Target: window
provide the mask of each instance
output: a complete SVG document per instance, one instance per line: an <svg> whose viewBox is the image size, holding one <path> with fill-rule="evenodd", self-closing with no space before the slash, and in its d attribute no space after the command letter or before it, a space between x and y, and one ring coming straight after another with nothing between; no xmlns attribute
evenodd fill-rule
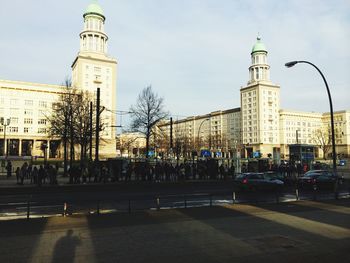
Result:
<svg viewBox="0 0 350 263"><path fill-rule="evenodd" d="M38 113L39 111L39 116L45 116L46 115L46 111L44 110L39 110Z"/></svg>
<svg viewBox="0 0 350 263"><path fill-rule="evenodd" d="M24 133L29 133L29 128L28 127L24 127Z"/></svg>
<svg viewBox="0 0 350 263"><path fill-rule="evenodd" d="M46 108L47 106L47 102L45 101L39 101L39 107Z"/></svg>
<svg viewBox="0 0 350 263"><path fill-rule="evenodd" d="M32 124L33 123L33 119L31 118L24 118L24 124Z"/></svg>
<svg viewBox="0 0 350 263"><path fill-rule="evenodd" d="M10 123L13 124L18 124L18 119L19 121L18 117L11 117L10 119Z"/></svg>
<svg viewBox="0 0 350 263"><path fill-rule="evenodd" d="M11 99L10 102L11 105L18 105L18 99Z"/></svg>
<svg viewBox="0 0 350 263"><path fill-rule="evenodd" d="M25 106L33 106L33 100L25 100Z"/></svg>
<svg viewBox="0 0 350 263"><path fill-rule="evenodd" d="M45 119L39 119L38 122L38 124L45 125L46 125L47 120Z"/></svg>
<svg viewBox="0 0 350 263"><path fill-rule="evenodd" d="M38 128L38 132L39 134L43 134L46 133L46 128Z"/></svg>
<svg viewBox="0 0 350 263"><path fill-rule="evenodd" d="M9 127L9 132L14 133L18 133L18 127Z"/></svg>
<svg viewBox="0 0 350 263"><path fill-rule="evenodd" d="M33 110L29 109L25 109L24 111L24 115L33 115Z"/></svg>
<svg viewBox="0 0 350 263"><path fill-rule="evenodd" d="M19 114L19 109L17 108L11 108L10 111L10 115L13 116L18 116Z"/></svg>

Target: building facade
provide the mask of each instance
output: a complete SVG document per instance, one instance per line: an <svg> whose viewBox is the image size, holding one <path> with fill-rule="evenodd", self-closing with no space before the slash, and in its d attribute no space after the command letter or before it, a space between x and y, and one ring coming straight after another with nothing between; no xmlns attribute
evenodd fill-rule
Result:
<svg viewBox="0 0 350 263"><path fill-rule="evenodd" d="M204 148L211 151L211 155L215 156L217 151L222 151L221 156L234 156L238 153L242 157L251 157L256 156L273 158L277 160L289 158L289 144L303 144L320 146L320 131L329 146L330 144L330 113L305 112L281 109L280 100L280 86L270 81L270 67L267 59L268 51L259 36L251 51L251 65L249 69L249 79L247 85L240 88L240 108L219 111L175 121L172 128L174 140L183 136L185 132L192 143L192 148L198 150ZM350 157L350 110L334 112L335 126L336 150L339 157ZM165 122L158 126L169 135L170 133L170 122ZM317 147L316 157L329 156L330 152L323 152L322 147ZM204 138L211 138L201 145L196 145L195 142L201 142Z"/></svg>
<svg viewBox="0 0 350 263"><path fill-rule="evenodd" d="M46 156L50 158L62 158L60 142L60 138L50 138L48 131L49 125L47 118L52 113L53 107L66 87L58 85L53 85L5 80L0 80L0 119L4 120L0 126L0 132L5 135L0 139L0 156ZM117 64L116 60L108 56L107 49L108 37L104 30L105 22L105 17L102 9L94 0L87 8L83 15L84 21L83 29L80 34L80 49L77 56L72 64L72 86L80 90L88 91L94 98L96 103L96 94L97 88L100 88L100 100L104 110L101 115L105 128L101 135L101 141L100 152L102 157L115 157L116 153L115 144L115 132L116 116L109 111L116 109L116 78ZM7 125L7 119L9 119L9 125Z"/></svg>

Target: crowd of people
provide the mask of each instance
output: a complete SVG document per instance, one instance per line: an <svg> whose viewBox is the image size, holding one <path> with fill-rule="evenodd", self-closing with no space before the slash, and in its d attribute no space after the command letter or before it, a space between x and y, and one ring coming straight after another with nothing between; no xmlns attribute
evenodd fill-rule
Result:
<svg viewBox="0 0 350 263"><path fill-rule="evenodd" d="M17 167L14 172L16 179L16 184L22 185L26 182L40 186L44 184L49 184L53 185L57 184L57 180L58 168L48 164L44 165L38 165L40 166L29 164L25 161L22 165ZM9 160L6 167L7 173L8 178L12 177L12 164Z"/></svg>
<svg viewBox="0 0 350 263"><path fill-rule="evenodd" d="M227 162L215 159L209 159L205 160L199 160L195 162L188 161L183 163L167 161L166 160L153 162L124 160L116 165L106 162L100 162L98 166L93 163L82 167L76 166L68 167L66 176L69 177L68 183L74 184L89 183L104 183L118 181L149 181L156 182L167 181L172 182L190 180L223 180L234 179L236 175L236 169L233 162ZM22 185L26 182L40 186L44 184L48 184L53 185L58 184L57 177L59 168L58 163L54 166L50 164L42 165L33 165L26 162L15 169L16 183ZM306 172L308 169L307 165L283 163L279 165L272 165L261 167L256 171L247 163L242 164L241 168L241 172L274 172L286 177L296 177ZM8 177L12 177L12 165L9 160L6 167Z"/></svg>
<svg viewBox="0 0 350 263"><path fill-rule="evenodd" d="M138 181L156 181L154 182L166 181L196 180L197 179L201 180L212 179L224 180L235 177L235 167L233 164L229 165L223 162L220 163L213 159L207 160L194 162L174 163L167 161L159 161L155 163L143 162L129 162L124 172L117 173L116 180L120 180L129 181L133 180Z"/></svg>

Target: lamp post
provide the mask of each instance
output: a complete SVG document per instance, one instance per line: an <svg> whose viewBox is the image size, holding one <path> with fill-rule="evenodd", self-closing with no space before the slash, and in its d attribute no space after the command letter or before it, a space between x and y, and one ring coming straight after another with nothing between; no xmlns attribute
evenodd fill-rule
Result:
<svg viewBox="0 0 350 263"><path fill-rule="evenodd" d="M200 136L199 138L201 128L203 124L205 121L209 121L211 119L207 118L203 120L200 124L198 130L198 137L197 135L198 141L198 147L200 151Z"/></svg>
<svg viewBox="0 0 350 263"><path fill-rule="evenodd" d="M10 123L10 118L6 119L6 120L2 117L0 120L2 127L3 125L4 133L4 143L3 156L4 156L6 160L7 158L7 150L6 135L6 129L8 125L9 127Z"/></svg>
<svg viewBox="0 0 350 263"><path fill-rule="evenodd" d="M329 101L330 108L331 124L331 131L332 147L333 167L333 171L335 176L337 176L336 159L335 139L334 127L334 123L333 108L331 94L326 80L323 74L317 66L310 62L306 61L292 61L285 64L285 66L289 68L299 63L304 63L308 64L312 66L319 72L322 77L326 87Z"/></svg>

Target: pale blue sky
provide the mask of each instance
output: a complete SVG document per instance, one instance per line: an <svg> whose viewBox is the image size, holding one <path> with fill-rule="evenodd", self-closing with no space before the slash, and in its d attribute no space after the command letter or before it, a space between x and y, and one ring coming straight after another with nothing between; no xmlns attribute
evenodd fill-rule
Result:
<svg viewBox="0 0 350 263"><path fill-rule="evenodd" d="M284 63L293 60L308 60L316 64L324 73L331 89L335 110L350 109L349 75L350 71L350 2L346 0L283 0L255 0L251 1L217 0L100 0L106 19L106 31L109 37L109 54L118 60L117 103L117 110L128 110L131 104L135 103L138 94L145 86L152 84L153 89L165 99L166 107L172 115L187 116L207 113L213 111L239 107L239 89L247 83L251 49L259 32L269 52L268 60L271 67L271 80L275 83L281 85L281 108L308 111L329 111L327 95L322 79L314 69L307 65L298 65L290 69L284 68ZM0 6L1 33L0 38L0 79L5 79L55 84L62 83L66 75L70 73L70 67L79 49L79 35L83 25L82 14L91 0L62 0L58 1L36 0L15 0L3 1Z"/></svg>

